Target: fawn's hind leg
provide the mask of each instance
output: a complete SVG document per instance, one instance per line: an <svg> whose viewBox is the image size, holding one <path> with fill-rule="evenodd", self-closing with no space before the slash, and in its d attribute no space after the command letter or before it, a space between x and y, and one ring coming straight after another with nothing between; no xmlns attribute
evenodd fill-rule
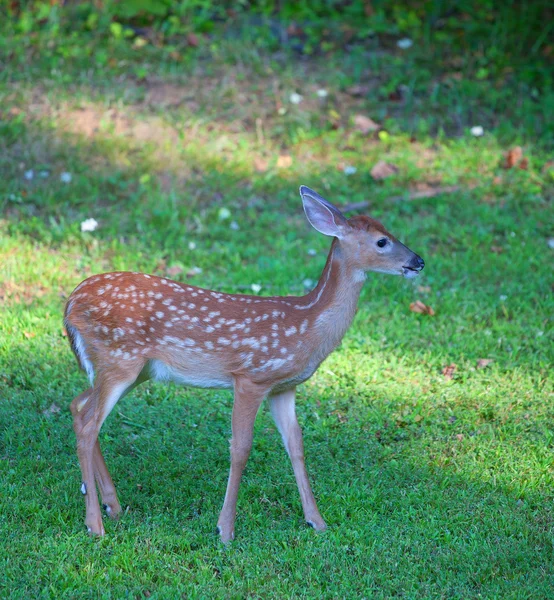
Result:
<svg viewBox="0 0 554 600"><path fill-rule="evenodd" d="M71 410L74 417L74 428L77 440L77 451L82 474L81 492L85 496L86 510L86 518L85 522L90 533L101 535L105 533L103 528L101 512L95 485L95 477L98 482L104 500L104 493L108 502L104 503L112 510L120 509L113 483L104 462L97 439L99 431L104 421L116 403L135 383L138 371L130 381L128 371L125 379L120 374L112 373L108 376L98 376L93 388L78 396L71 404Z"/></svg>
<svg viewBox="0 0 554 600"><path fill-rule="evenodd" d="M102 504L108 515L112 518L117 518L121 511L121 507L117 497L117 493L112 479L105 463L98 439L94 445L93 458L93 466L95 479L100 491ZM90 388L75 398L71 405L71 409L74 419L79 419L81 411L88 400L93 390Z"/></svg>

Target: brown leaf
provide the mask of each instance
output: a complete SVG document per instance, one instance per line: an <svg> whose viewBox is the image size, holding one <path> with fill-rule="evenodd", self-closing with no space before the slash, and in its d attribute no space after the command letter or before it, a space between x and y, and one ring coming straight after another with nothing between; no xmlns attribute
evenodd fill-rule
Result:
<svg viewBox="0 0 554 600"><path fill-rule="evenodd" d="M369 86L365 85L363 85L357 84L359 85L355 85L351 86L345 90L348 95L355 97L361 97L365 95L366 95L369 90Z"/></svg>
<svg viewBox="0 0 554 600"><path fill-rule="evenodd" d="M492 359L487 358L483 359L478 359L477 364L477 369L482 369L486 368L489 364L493 363L495 361Z"/></svg>
<svg viewBox="0 0 554 600"><path fill-rule="evenodd" d="M61 410L59 406L54 403L52 403L49 408L43 411L44 416L45 415L50 414L56 414L60 412Z"/></svg>
<svg viewBox="0 0 554 600"><path fill-rule="evenodd" d="M546 174L550 172L554 175L554 161L548 161L548 162L544 164L542 169L542 173Z"/></svg>
<svg viewBox="0 0 554 600"><path fill-rule="evenodd" d="M36 333L34 332L24 332L24 334L25 338L30 339L35 337L36 335Z"/></svg>
<svg viewBox="0 0 554 600"><path fill-rule="evenodd" d="M197 35L195 33L191 32L187 34L186 39L188 45L192 47L198 47L199 43L199 39Z"/></svg>
<svg viewBox="0 0 554 600"><path fill-rule="evenodd" d="M521 146L517 146L507 152L505 156L505 160L504 167L506 169L510 169L516 166L520 162L523 157L523 152Z"/></svg>
<svg viewBox="0 0 554 600"><path fill-rule="evenodd" d="M268 160L265 159L261 157L258 157L254 158L254 167L257 172L264 172L268 170L269 164Z"/></svg>
<svg viewBox="0 0 554 600"><path fill-rule="evenodd" d="M279 168L287 168L291 166L292 166L292 157L289 155L280 155L277 160L277 162L276 166Z"/></svg>
<svg viewBox="0 0 554 600"><path fill-rule="evenodd" d="M461 434L456 434L456 437L458 441L462 441L464 438L464 434L463 434L459 433Z"/></svg>
<svg viewBox="0 0 554 600"><path fill-rule="evenodd" d="M446 366L442 369L442 373L444 377L447 381L452 379L457 367L454 363L451 364Z"/></svg>
<svg viewBox="0 0 554 600"><path fill-rule="evenodd" d="M523 170L527 170L529 165L529 161L527 157L524 157L520 162L518 166L519 169Z"/></svg>
<svg viewBox="0 0 554 600"><path fill-rule="evenodd" d="M422 301L418 300L417 301L410 303L410 311L421 314L426 314L430 316L435 316L435 311L431 307L425 304Z"/></svg>
<svg viewBox="0 0 554 600"><path fill-rule="evenodd" d="M183 271L182 267L178 266L179 265L175 265L170 267L166 270L166 273L171 277L173 277L182 273Z"/></svg>
<svg viewBox="0 0 554 600"><path fill-rule="evenodd" d="M396 165L383 161L379 161L371 170L372 177L376 180L381 180L391 176L398 173L398 168Z"/></svg>
<svg viewBox="0 0 554 600"><path fill-rule="evenodd" d="M332 411L331 414L336 415L338 420L341 423L346 423L348 419L338 410L334 410L336 411Z"/></svg>
<svg viewBox="0 0 554 600"><path fill-rule="evenodd" d="M356 129L358 131L364 135L366 135L371 132L378 130L380 126L370 118L360 114L354 116L353 122Z"/></svg>
<svg viewBox="0 0 554 600"><path fill-rule="evenodd" d="M500 246L493 245L490 249L491 251L492 252L496 254L500 254L504 252L504 248Z"/></svg>
<svg viewBox="0 0 554 600"><path fill-rule="evenodd" d="M417 286L417 290L421 293L430 293L431 291L431 290L430 286Z"/></svg>

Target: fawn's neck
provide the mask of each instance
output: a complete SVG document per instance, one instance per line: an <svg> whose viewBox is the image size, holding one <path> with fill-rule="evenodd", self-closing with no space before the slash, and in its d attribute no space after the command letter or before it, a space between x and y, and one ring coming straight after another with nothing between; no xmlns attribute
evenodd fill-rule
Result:
<svg viewBox="0 0 554 600"><path fill-rule="evenodd" d="M311 327L316 335L321 341L321 353L328 354L341 340L352 321L354 317L358 300L365 278L365 273L359 269L349 265L339 241L336 237L332 244L324 269L317 285L305 298L305 306L309 307L310 315L312 322Z"/></svg>

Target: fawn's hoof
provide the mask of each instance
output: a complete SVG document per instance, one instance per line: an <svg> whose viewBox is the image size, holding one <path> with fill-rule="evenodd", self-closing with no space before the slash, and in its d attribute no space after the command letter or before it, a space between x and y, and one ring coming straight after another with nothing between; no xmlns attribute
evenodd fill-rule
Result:
<svg viewBox="0 0 554 600"><path fill-rule="evenodd" d="M225 544L227 544L234 540L234 531L232 528L231 530L223 526L218 524L217 529L218 532L220 536L221 541Z"/></svg>
<svg viewBox="0 0 554 600"><path fill-rule="evenodd" d="M122 510L119 502L116 500L111 502L102 504L102 507L106 513L110 518L114 520L118 520L121 514Z"/></svg>
<svg viewBox="0 0 554 600"><path fill-rule="evenodd" d="M315 530L319 532L325 531L327 528L327 526L324 520L321 517L317 517L319 518L307 519L306 521L308 525L309 525Z"/></svg>
<svg viewBox="0 0 554 600"><path fill-rule="evenodd" d="M104 536L105 532L101 518L100 516L98 519L90 519L85 522L89 535L94 536Z"/></svg>

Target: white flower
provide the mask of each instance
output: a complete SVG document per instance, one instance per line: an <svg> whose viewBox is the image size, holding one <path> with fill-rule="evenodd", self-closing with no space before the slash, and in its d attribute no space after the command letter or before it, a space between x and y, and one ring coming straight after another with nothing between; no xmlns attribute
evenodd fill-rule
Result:
<svg viewBox="0 0 554 600"><path fill-rule="evenodd" d="M195 250L196 248L197 247L195 242L194 241L190 241L188 244L189 251L190 250Z"/></svg>
<svg viewBox="0 0 554 600"><path fill-rule="evenodd" d="M484 134L484 130L482 126L475 126L470 129L470 132L473 136L478 137L482 136Z"/></svg>
<svg viewBox="0 0 554 600"><path fill-rule="evenodd" d="M286 114L287 110L285 107L280 107L277 112L278 112L279 115L282 116Z"/></svg>
<svg viewBox="0 0 554 600"><path fill-rule="evenodd" d="M191 277L202 273L202 268L195 266L194 266L185 274L189 277Z"/></svg>
<svg viewBox="0 0 554 600"><path fill-rule="evenodd" d="M303 286L308 289L313 287L314 282L313 281L313 280L306 278L308 279L303 280Z"/></svg>
<svg viewBox="0 0 554 600"><path fill-rule="evenodd" d="M39 176L44 179L49 177L49 171L45 170L43 170L39 172Z"/></svg>
<svg viewBox="0 0 554 600"><path fill-rule="evenodd" d="M357 172L357 168L353 166L349 165L347 166L345 166L343 172L347 175L351 175L356 173Z"/></svg>
<svg viewBox="0 0 554 600"><path fill-rule="evenodd" d="M261 285L253 283L251 286L252 291L257 294L258 293L261 291L262 287Z"/></svg>
<svg viewBox="0 0 554 600"><path fill-rule="evenodd" d="M63 183L69 183L72 181L72 177L71 173L67 172L62 172L60 175L60 181Z"/></svg>
<svg viewBox="0 0 554 600"><path fill-rule="evenodd" d="M407 38L403 38L397 41L397 46L401 49L408 49L413 45L413 41L411 39Z"/></svg>
<svg viewBox="0 0 554 600"><path fill-rule="evenodd" d="M230 223L230 227L231 229L236 231L240 229L240 228L239 224L235 221L233 221Z"/></svg>
<svg viewBox="0 0 554 600"><path fill-rule="evenodd" d="M96 230L98 226L98 222L93 218L89 218L82 222L81 223L80 227L82 232L91 232Z"/></svg>
<svg viewBox="0 0 554 600"><path fill-rule="evenodd" d="M220 208L218 213L218 217L220 220L224 220L228 219L231 215L231 213L229 209L225 207L221 207L223 208Z"/></svg>
<svg viewBox="0 0 554 600"><path fill-rule="evenodd" d="M317 253L318 252L314 249L308 249L307 254L310 256L315 256Z"/></svg>
<svg viewBox="0 0 554 600"><path fill-rule="evenodd" d="M506 295L500 295L499 298L502 302L506 301L508 298L508 296Z"/></svg>
<svg viewBox="0 0 554 600"><path fill-rule="evenodd" d="M549 248L554 249L554 238L549 238L547 242Z"/></svg>
<svg viewBox="0 0 554 600"><path fill-rule="evenodd" d="M290 95L289 99L292 104L300 104L303 100L303 96L295 92Z"/></svg>
<svg viewBox="0 0 554 600"><path fill-rule="evenodd" d="M328 95L328 91L324 89L318 89L316 93L316 95L320 98L326 98Z"/></svg>
<svg viewBox="0 0 554 600"><path fill-rule="evenodd" d="M25 179L30 181L31 180L34 178L34 171L31 169L24 173L24 177Z"/></svg>

